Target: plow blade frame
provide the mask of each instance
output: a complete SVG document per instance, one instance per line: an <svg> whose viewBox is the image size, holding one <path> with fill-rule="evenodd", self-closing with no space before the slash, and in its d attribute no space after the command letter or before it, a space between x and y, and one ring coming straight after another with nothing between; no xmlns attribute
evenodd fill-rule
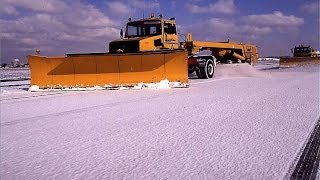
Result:
<svg viewBox="0 0 320 180"><path fill-rule="evenodd" d="M30 55L27 57L30 68L30 74L31 78L30 82L30 86L37 86L42 89L66 88L83 87L93 87L97 86L106 87L111 87L134 86L140 83L156 83L166 79L170 82L179 82L183 88L188 86L187 57L187 52L183 50L165 50L163 51L157 51L126 54L93 53L89 54L68 54L67 56L59 57L50 57L35 55Z"/></svg>
<svg viewBox="0 0 320 180"><path fill-rule="evenodd" d="M320 57L282 57L284 58L280 58L279 65L279 67L291 67L304 65L311 64L320 64Z"/></svg>

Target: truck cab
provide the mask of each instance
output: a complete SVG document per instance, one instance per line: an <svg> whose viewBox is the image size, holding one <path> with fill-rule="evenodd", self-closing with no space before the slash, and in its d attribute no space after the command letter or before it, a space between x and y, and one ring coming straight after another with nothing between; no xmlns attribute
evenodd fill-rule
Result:
<svg viewBox="0 0 320 180"><path fill-rule="evenodd" d="M169 20L163 19L161 15L156 19L152 13L150 18L142 19L135 21L131 21L130 17L126 25L124 32L121 29L121 39L116 40L109 43L109 53L130 53L146 51L151 51L163 49L179 49L178 37L176 27L176 23L174 18L170 18Z"/></svg>
<svg viewBox="0 0 320 180"><path fill-rule="evenodd" d="M292 54L293 52L293 57L316 57L316 53L314 49L313 48L309 46L299 45L300 46L296 46L292 49L291 50Z"/></svg>

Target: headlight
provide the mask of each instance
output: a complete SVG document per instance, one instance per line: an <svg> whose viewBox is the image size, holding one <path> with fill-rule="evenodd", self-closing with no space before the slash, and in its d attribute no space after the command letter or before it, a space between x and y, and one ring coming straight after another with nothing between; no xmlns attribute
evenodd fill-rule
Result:
<svg viewBox="0 0 320 180"><path fill-rule="evenodd" d="M123 49L117 49L116 52L119 53L123 53L124 52Z"/></svg>

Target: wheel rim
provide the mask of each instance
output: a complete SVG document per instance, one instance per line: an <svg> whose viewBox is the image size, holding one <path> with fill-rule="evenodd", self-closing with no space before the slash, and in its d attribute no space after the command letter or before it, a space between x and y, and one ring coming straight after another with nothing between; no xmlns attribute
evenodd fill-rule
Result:
<svg viewBox="0 0 320 180"><path fill-rule="evenodd" d="M207 69L208 74L211 75L213 74L213 65L212 64L208 64Z"/></svg>

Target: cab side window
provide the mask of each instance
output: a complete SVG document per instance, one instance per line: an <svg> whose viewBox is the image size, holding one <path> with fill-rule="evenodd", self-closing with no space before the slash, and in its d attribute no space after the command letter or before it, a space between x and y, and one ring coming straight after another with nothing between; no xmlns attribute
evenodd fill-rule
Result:
<svg viewBox="0 0 320 180"><path fill-rule="evenodd" d="M157 34L157 30L156 26L151 26L150 29L150 34L153 35L157 35L158 33Z"/></svg>

